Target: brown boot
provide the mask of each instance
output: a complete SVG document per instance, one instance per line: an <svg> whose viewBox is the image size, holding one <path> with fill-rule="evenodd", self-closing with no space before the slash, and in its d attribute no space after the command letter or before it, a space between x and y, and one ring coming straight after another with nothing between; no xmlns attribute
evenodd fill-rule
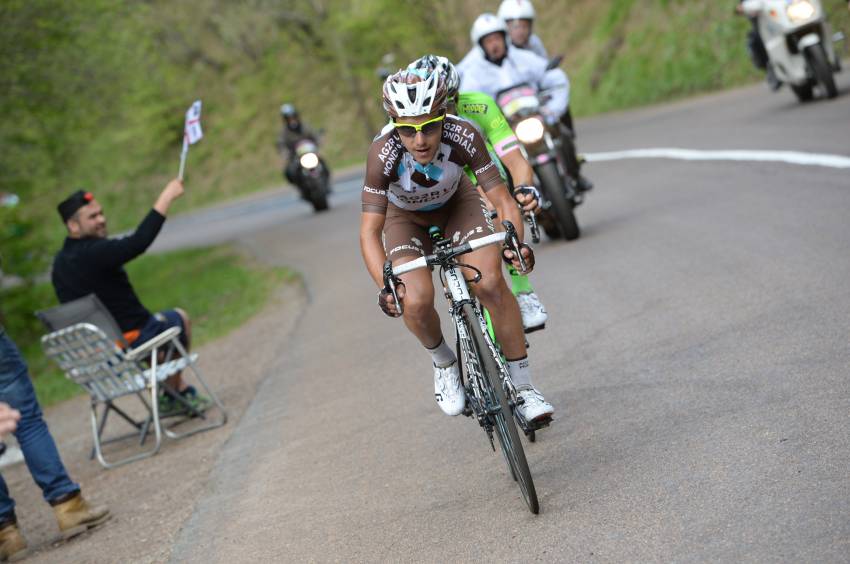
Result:
<svg viewBox="0 0 850 564"><path fill-rule="evenodd" d="M103 506L91 507L78 491L51 502L63 537L67 540L101 524L108 520L111 516L107 507Z"/></svg>
<svg viewBox="0 0 850 564"><path fill-rule="evenodd" d="M0 525L0 562L13 562L26 557L29 553L26 542L19 529L16 522L12 521L7 521Z"/></svg>

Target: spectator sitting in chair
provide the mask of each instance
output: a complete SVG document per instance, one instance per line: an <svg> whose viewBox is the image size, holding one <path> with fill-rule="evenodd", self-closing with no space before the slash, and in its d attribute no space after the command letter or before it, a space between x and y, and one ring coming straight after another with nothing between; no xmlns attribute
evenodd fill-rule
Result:
<svg viewBox="0 0 850 564"><path fill-rule="evenodd" d="M129 280L124 265L145 252L158 235L171 205L184 191L182 181L175 179L167 184L146 216L132 234L118 238L107 238L107 222L101 206L90 192L78 191L59 204L58 211L69 233L53 262L52 281L59 302L66 303L94 293L114 317L130 346L141 345L171 327L181 327L180 340L188 351L191 335L190 319L186 312L177 308L153 314L142 305ZM209 399L197 393L194 387L186 384L179 373L165 380L166 386L178 393L183 401L198 411L203 411L212 404ZM160 413L164 415L178 413L185 410L183 403L165 392L159 399Z"/></svg>
<svg viewBox="0 0 850 564"><path fill-rule="evenodd" d="M45 422L26 366L15 344L4 330L0 313L0 434L14 432L31 475L42 491L43 497L52 506L64 539L69 539L101 524L110 518L110 512L106 506L91 506L80 492L80 486L72 481L64 466L52 436ZM6 483L0 474L0 561L17 560L29 554L27 544L17 524L14 501L11 497Z"/></svg>

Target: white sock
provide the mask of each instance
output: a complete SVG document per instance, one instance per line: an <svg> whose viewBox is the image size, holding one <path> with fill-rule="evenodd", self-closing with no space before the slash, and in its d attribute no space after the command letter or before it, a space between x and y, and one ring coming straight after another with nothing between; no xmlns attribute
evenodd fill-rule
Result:
<svg viewBox="0 0 850 564"><path fill-rule="evenodd" d="M531 373L528 356L517 360L508 360L507 364L511 380L514 385L517 389L524 389L533 387L531 380Z"/></svg>
<svg viewBox="0 0 850 564"><path fill-rule="evenodd" d="M450 348L442 337L438 346L433 349L425 349L431 354L434 365L440 368L445 368L456 362L456 357L454 352L451 347Z"/></svg>

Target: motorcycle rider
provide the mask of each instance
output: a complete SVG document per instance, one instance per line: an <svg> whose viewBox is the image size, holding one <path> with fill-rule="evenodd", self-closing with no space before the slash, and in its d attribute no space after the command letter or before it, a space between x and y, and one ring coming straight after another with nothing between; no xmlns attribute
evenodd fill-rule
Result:
<svg viewBox="0 0 850 564"><path fill-rule="evenodd" d="M569 104L570 83L565 73L558 68L547 69L548 61L529 51L511 46L507 40L508 31L505 22L495 14L485 13L476 19L471 29L470 36L473 46L471 50L457 66L461 79L460 91L481 91L496 99L500 91L521 83L528 83L549 94L549 98L542 106L545 119L550 126L555 126L567 111ZM560 127L564 159L568 172L581 192L590 190L594 185L580 173L580 165L571 132Z"/></svg>
<svg viewBox="0 0 850 564"><path fill-rule="evenodd" d="M447 111L473 123L483 135L492 159L499 168L503 179L507 181L509 173L514 193L536 193L533 170L519 149L519 143L510 126L495 101L488 95L478 92L459 93L459 76L455 67L446 57L427 55L410 64L408 69L423 69L429 72L438 71L445 76L447 91ZM527 274L521 273L511 266L507 266L511 281L511 289L519 304L524 330L528 333L544 328L549 315L534 290ZM479 185L474 172L467 167L466 174L474 184ZM486 202L486 196L479 187L479 192Z"/></svg>
<svg viewBox="0 0 850 564"><path fill-rule="evenodd" d="M318 144L319 135L309 127L303 124L297 111L291 103L286 103L281 106L280 110L283 126L276 143L278 152L287 163L284 170L285 177L293 185L301 187L301 167L295 152L299 141L308 139Z"/></svg>
<svg viewBox="0 0 850 564"><path fill-rule="evenodd" d="M488 195L501 219L513 221L521 239L523 227L519 210L489 154L482 135L470 122L446 113L447 93L445 78L442 73L406 69L391 75L383 85L383 102L393 126L377 137L369 150L363 191L360 233L361 252L368 271L379 289L378 304L387 316L400 317L392 294L383 289L383 266L388 257L396 266L432 252L428 226L439 226L449 238L462 242L494 232L492 222L474 186L464 173L465 165L475 170L481 187ZM473 289L481 303L490 311L494 328L506 359L511 379L523 401L516 409L529 422L548 420L554 409L533 386L519 309L501 273L502 259L511 261L516 269L520 261L511 251L490 245L464 255L464 262L480 271L482 276ZM430 354L434 370L435 400L447 415L459 415L465 407L465 395L454 350L443 338L439 316L434 306L435 291L431 273L426 269L413 271L401 276L399 297L404 303L403 322ZM534 256L530 248L524 244L521 252L528 266L533 269Z"/></svg>
<svg viewBox="0 0 850 564"><path fill-rule="evenodd" d="M533 33L533 25L536 14L532 3L528 0L504 0L500 5L497 15L504 20L508 28L511 44L519 48L529 50L543 58L548 59L548 54L539 36Z"/></svg>
<svg viewBox="0 0 850 564"><path fill-rule="evenodd" d="M497 15L504 20L507 26L511 45L519 48L528 50L549 61L549 56L539 36L533 32L533 26L536 14L533 4L530 0L504 0L500 6ZM567 127L572 134L573 141L577 136L569 105L561 118L561 122Z"/></svg>
<svg viewBox="0 0 850 564"><path fill-rule="evenodd" d="M772 66L769 61L769 57L759 31L758 24L758 18L747 16L751 24L751 28L747 35L747 47L752 63L757 69L766 71L766 80L771 90L776 91L783 85L776 75ZM736 8L736 12L741 15L746 15L743 10L743 4L745 0L738 0Z"/></svg>

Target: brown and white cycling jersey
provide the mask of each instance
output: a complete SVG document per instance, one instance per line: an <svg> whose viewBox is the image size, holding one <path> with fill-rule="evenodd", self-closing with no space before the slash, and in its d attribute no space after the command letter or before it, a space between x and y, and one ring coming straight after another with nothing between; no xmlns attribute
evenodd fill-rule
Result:
<svg viewBox="0 0 850 564"><path fill-rule="evenodd" d="M482 134L469 122L454 115L447 115L444 122L440 147L430 164L420 165L405 148L396 130L390 126L373 143L368 154L366 178L362 194L362 211L385 214L389 203L399 208L414 211L432 211L444 205L457 190L466 165L474 172L480 185L485 192L503 183L498 166L492 161Z"/></svg>

